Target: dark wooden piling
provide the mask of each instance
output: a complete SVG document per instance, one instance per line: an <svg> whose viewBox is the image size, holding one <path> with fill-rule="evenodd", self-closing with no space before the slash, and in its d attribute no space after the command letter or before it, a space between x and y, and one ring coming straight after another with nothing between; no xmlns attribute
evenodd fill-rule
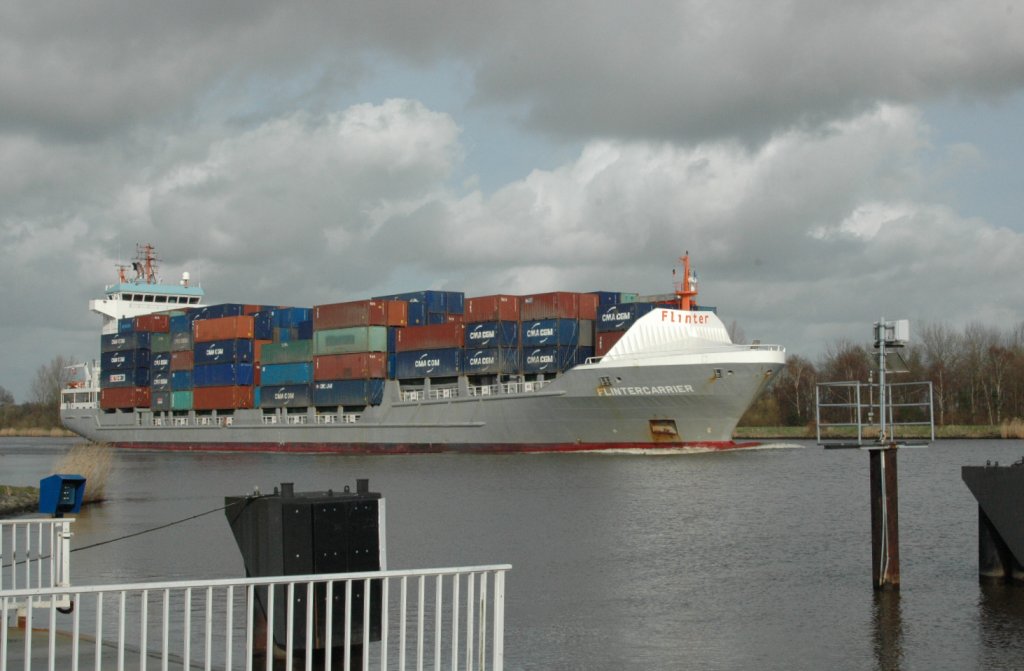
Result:
<svg viewBox="0 0 1024 671"><path fill-rule="evenodd" d="M869 450L870 462L870 485L872 540L872 573L873 585L876 590L898 590L900 586L898 503L897 456L897 449L895 445Z"/></svg>

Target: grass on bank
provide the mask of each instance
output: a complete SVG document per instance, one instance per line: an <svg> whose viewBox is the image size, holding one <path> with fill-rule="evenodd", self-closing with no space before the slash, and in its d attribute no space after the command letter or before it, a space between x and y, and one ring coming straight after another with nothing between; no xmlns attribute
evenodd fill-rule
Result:
<svg viewBox="0 0 1024 671"><path fill-rule="evenodd" d="M58 438L71 437L76 435L65 429L59 427L47 428L20 428L6 427L0 429L0 437L41 437Z"/></svg>
<svg viewBox="0 0 1024 671"><path fill-rule="evenodd" d="M86 478L84 504L104 501L106 485L112 468L112 449L103 445L83 443L74 446L54 464L53 473L81 475ZM39 487L0 485L0 515L11 515L37 510L39 498ZM50 473L40 474L40 478L47 477Z"/></svg>

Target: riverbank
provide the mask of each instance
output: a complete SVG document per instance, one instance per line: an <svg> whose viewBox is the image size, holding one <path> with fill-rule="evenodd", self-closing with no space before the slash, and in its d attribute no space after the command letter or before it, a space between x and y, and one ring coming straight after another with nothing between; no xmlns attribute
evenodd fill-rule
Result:
<svg viewBox="0 0 1024 671"><path fill-rule="evenodd" d="M39 490L35 487L20 487L0 485L0 517L21 513L30 512L37 509L39 497Z"/></svg>
<svg viewBox="0 0 1024 671"><path fill-rule="evenodd" d="M46 428L18 428L6 427L0 429L0 437L36 437L63 438L74 437L76 434L60 427Z"/></svg>

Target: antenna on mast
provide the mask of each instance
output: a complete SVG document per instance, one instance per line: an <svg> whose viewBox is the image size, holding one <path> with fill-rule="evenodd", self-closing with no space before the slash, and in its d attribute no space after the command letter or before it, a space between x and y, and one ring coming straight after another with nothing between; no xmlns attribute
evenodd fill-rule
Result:
<svg viewBox="0 0 1024 671"><path fill-rule="evenodd" d="M691 270L688 250L686 250L683 256L679 258L683 266L683 276L681 281L674 283L675 287L675 293L679 302L679 309L688 311L693 309L696 305L695 299L698 294L697 287L697 277L695 271ZM675 269L673 269L673 274L675 277Z"/></svg>

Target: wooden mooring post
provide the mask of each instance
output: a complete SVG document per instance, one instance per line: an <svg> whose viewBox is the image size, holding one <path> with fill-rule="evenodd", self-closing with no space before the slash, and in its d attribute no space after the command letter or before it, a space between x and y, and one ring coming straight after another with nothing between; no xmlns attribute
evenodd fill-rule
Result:
<svg viewBox="0 0 1024 671"><path fill-rule="evenodd" d="M869 449L870 463L870 482L872 545L872 576L874 589L882 591L899 590L900 584L897 457L898 449L894 443L888 446Z"/></svg>

